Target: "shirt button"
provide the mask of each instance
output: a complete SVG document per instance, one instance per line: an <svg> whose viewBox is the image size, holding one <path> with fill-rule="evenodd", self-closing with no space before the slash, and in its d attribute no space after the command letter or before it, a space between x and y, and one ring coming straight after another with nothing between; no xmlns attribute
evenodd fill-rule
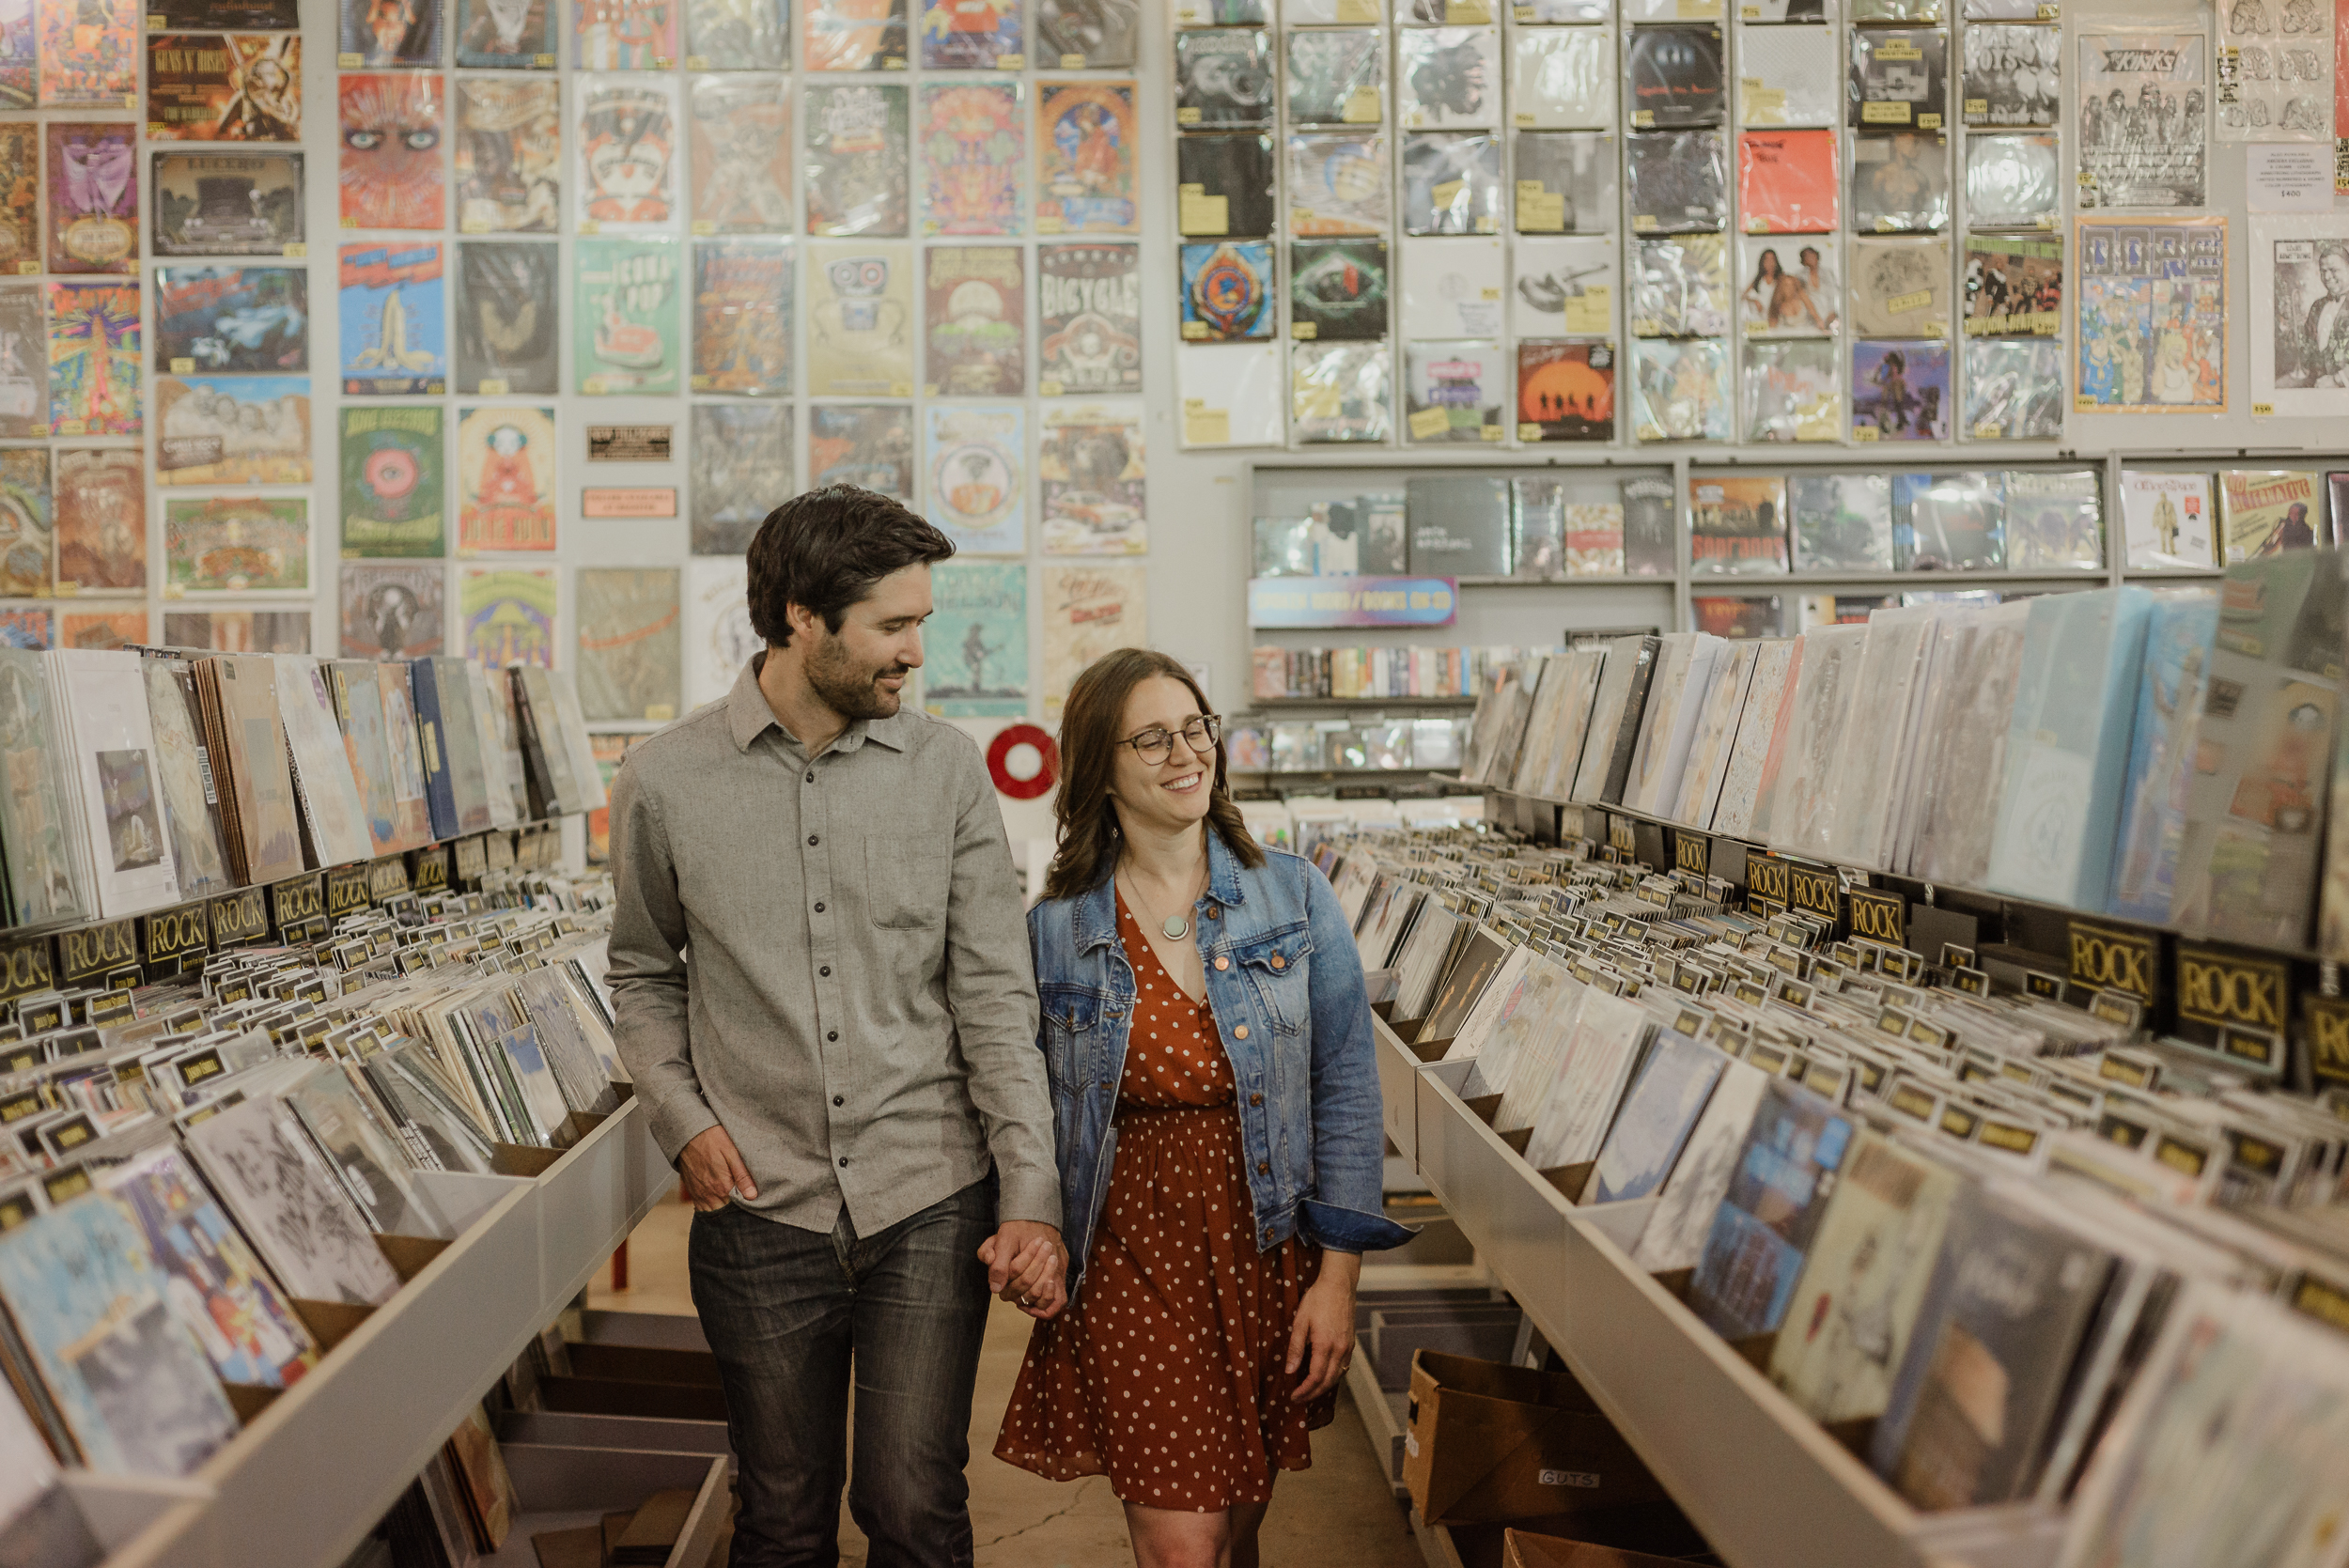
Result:
<svg viewBox="0 0 2349 1568"><path fill-rule="evenodd" d="M845 1106L845 1097L836 1095L832 1098L832 1104L836 1107ZM845 1158L842 1163L846 1163Z"/></svg>
<svg viewBox="0 0 2349 1568"><path fill-rule="evenodd" d="M1269 958L1270 967L1277 971L1285 968L1285 958L1276 954Z"/></svg>
<svg viewBox="0 0 2349 1568"><path fill-rule="evenodd" d="M829 977L832 971L829 966L819 968L819 977Z"/></svg>
<svg viewBox="0 0 2349 1568"><path fill-rule="evenodd" d="M1250 1097L1250 1104L1252 1106L1261 1106L1263 1102L1263 1097L1261 1094L1252 1094Z"/></svg>
<svg viewBox="0 0 2349 1568"><path fill-rule="evenodd" d="M818 843L818 835L810 835L807 840L807 844L811 846L816 846Z"/></svg>
<svg viewBox="0 0 2349 1568"><path fill-rule="evenodd" d="M813 784L815 781L813 772L811 770L806 773L805 778L806 783Z"/></svg>
<svg viewBox="0 0 2349 1568"><path fill-rule="evenodd" d="M1225 956L1219 956L1215 961L1215 968L1219 970L1226 970L1229 967L1229 959Z"/></svg>
<svg viewBox="0 0 2349 1568"><path fill-rule="evenodd" d="M836 1043L839 1037L837 1032L828 1032L827 1036L827 1041Z"/></svg>
<svg viewBox="0 0 2349 1568"><path fill-rule="evenodd" d="M849 1162L848 1157L840 1157L838 1159L838 1165L843 1168L847 1167Z"/></svg>
<svg viewBox="0 0 2349 1568"><path fill-rule="evenodd" d="M814 906L815 912L819 914L825 911L826 905L821 901L817 901Z"/></svg>

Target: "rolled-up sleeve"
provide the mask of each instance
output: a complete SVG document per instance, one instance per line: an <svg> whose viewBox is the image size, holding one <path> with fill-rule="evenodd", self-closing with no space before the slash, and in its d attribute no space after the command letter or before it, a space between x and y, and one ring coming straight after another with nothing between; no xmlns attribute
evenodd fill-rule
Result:
<svg viewBox="0 0 2349 1568"><path fill-rule="evenodd" d="M978 1113L999 1181L999 1219L1063 1224L1051 1107L1044 1056L1038 1048L1038 1006L1024 912L1000 809L977 747L967 742L957 747L957 823L946 931L948 1000L969 1076L967 1092Z"/></svg>
<svg viewBox="0 0 2349 1568"><path fill-rule="evenodd" d="M1309 970L1312 1026L1312 1116L1316 1192L1304 1207L1317 1240L1331 1250L1357 1251L1398 1245L1412 1234L1383 1216L1383 1124L1372 1012L1349 924L1327 879L1308 863L1293 864L1305 886L1313 949Z"/></svg>
<svg viewBox="0 0 2349 1568"><path fill-rule="evenodd" d="M692 1059L689 1027L688 928L667 836L655 797L642 786L634 771L623 766L614 784L611 799L611 850L616 899L609 939L609 983L614 993L616 1048L633 1081L636 1097L646 1103L655 1141L673 1165L692 1138L720 1121L705 1097Z"/></svg>

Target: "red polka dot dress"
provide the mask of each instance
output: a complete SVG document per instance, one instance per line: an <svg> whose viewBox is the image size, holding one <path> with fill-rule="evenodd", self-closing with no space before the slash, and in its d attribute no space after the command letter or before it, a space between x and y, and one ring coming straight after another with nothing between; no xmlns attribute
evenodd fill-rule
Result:
<svg viewBox="0 0 2349 1568"><path fill-rule="evenodd" d="M1164 969L1121 896L1117 903L1118 930L1140 990L1119 1093L1118 1137L1108 1189L1077 1298L1057 1321L1037 1323L994 1451L998 1458L1059 1481L1107 1473L1116 1496L1129 1505L1210 1513L1269 1500L1275 1472L1311 1467L1309 1433L1334 1419L1334 1392L1304 1406L1288 1397L1298 1379L1284 1368L1299 1303L1319 1271L1320 1250L1294 1235L1270 1253L1257 1250L1232 1073L1208 1006L1186 997Z"/></svg>

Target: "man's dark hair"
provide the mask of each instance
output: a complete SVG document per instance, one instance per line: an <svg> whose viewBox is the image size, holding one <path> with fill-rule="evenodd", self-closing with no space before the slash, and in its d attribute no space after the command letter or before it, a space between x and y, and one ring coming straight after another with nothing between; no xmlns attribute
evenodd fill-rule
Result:
<svg viewBox="0 0 2349 1568"><path fill-rule="evenodd" d="M790 629L786 606L795 603L822 618L829 631L837 632L848 609L865 598L876 582L910 564L941 562L955 554L955 544L934 526L895 501L872 490L842 485L804 492L767 515L747 551L748 606L754 629L770 646L787 646Z"/></svg>

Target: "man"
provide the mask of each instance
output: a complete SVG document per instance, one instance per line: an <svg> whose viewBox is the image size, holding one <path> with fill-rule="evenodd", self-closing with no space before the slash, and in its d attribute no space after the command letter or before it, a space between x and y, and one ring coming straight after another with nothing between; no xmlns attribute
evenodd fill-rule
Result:
<svg viewBox="0 0 2349 1568"><path fill-rule="evenodd" d="M966 1433L989 1290L1049 1318L1064 1299L1054 1136L1020 897L987 769L970 738L899 704L932 606L929 569L955 547L929 524L880 494L837 486L801 495L768 515L748 551L748 611L766 649L747 663L727 697L633 748L612 794L612 844L618 891L610 947L619 1051L695 1209L688 1258L694 1300L719 1364L741 1479L732 1568L834 1563L851 1358L857 1381L851 1512L870 1541L872 1568L971 1563Z"/></svg>
<svg viewBox="0 0 2349 1568"><path fill-rule="evenodd" d="M2298 370L2278 376L2278 385L2332 387L2349 382L2349 252L2334 245L2319 249L2317 271L2325 291L2307 310L2302 327Z"/></svg>

